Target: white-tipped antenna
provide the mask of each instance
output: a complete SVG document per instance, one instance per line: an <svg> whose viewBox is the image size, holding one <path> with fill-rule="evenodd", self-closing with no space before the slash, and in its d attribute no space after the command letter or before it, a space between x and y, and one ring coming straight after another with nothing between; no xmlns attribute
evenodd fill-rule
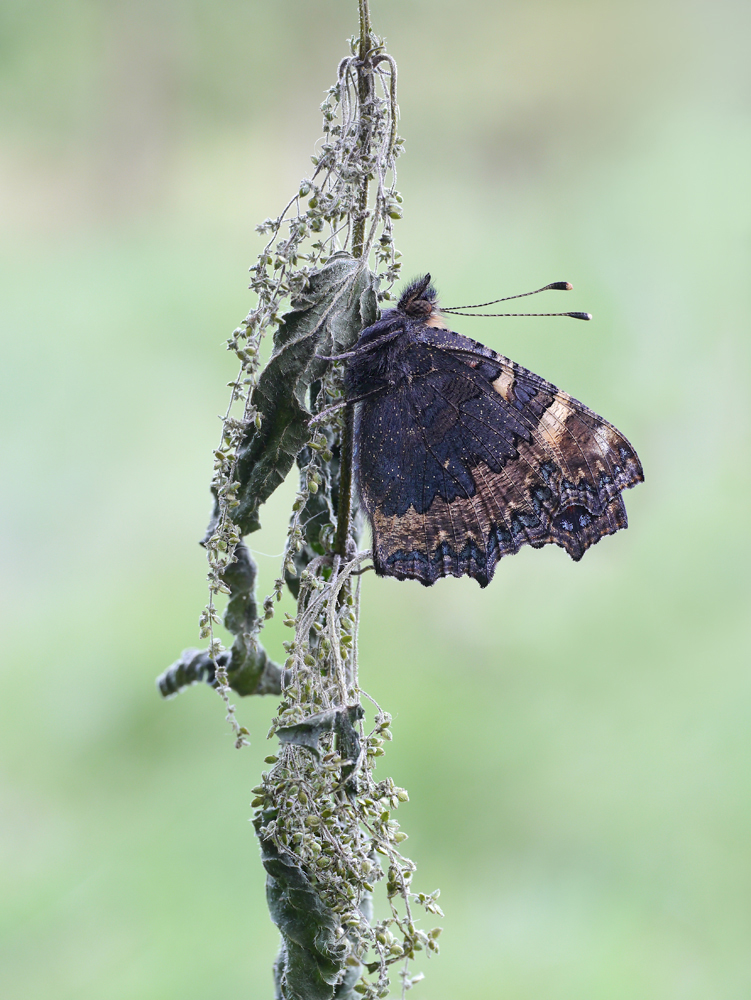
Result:
<svg viewBox="0 0 751 1000"><path fill-rule="evenodd" d="M478 304L444 308L440 308L441 313L463 316L510 317L526 316L535 317L563 316L583 320L591 320L593 316L589 313L576 311L553 313L510 313L490 314L467 312L462 310L469 310L480 309L497 303L534 295L547 290L572 290L573 286L568 281L558 281L529 292L505 297Z"/></svg>

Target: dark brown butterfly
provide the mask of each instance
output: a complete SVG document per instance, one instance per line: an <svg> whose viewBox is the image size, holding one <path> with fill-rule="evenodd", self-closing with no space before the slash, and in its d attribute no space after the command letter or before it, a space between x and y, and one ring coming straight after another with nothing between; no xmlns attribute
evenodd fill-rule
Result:
<svg viewBox="0 0 751 1000"><path fill-rule="evenodd" d="M345 377L347 402L359 403L355 418L355 469L360 498L372 528L375 572L432 585L439 577L470 575L483 587L490 582L498 559L527 545L559 544L577 561L599 539L628 525L621 492L644 480L641 465L634 449L616 428L554 385L475 341L447 329L437 306L437 296L428 274L407 287L396 308L384 312L378 322L363 330L353 351L349 352Z"/></svg>

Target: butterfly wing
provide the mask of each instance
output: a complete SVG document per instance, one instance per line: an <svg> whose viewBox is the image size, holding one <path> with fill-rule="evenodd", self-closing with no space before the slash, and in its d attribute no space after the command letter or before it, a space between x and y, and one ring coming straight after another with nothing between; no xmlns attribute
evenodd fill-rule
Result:
<svg viewBox="0 0 751 1000"><path fill-rule="evenodd" d="M497 560L527 544L537 547L556 542L577 561L592 543L628 525L621 491L643 480L641 465L631 445L611 424L542 378L478 343L447 330L425 327L408 349L408 375L389 392L362 404L357 419L357 468L360 495L372 527L374 560L377 572L431 584L441 576L471 575L484 587L492 577Z"/></svg>

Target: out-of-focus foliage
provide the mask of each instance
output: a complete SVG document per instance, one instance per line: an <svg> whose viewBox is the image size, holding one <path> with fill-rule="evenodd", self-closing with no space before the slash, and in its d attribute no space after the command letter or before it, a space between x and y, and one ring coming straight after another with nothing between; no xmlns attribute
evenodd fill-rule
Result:
<svg viewBox="0 0 751 1000"><path fill-rule="evenodd" d="M425 987L432 1000L655 998L735 1000L751 991L747 953L751 922L751 839L748 531L749 369L749 8L740 2L430 2L381 0L372 17L399 62L404 213L398 232L406 277L430 269L446 302L478 301L564 278L573 281L572 307L592 310L595 323L461 320L460 329L541 373L617 423L640 451L648 481L627 496L631 527L573 565L561 551L525 552L503 562L486 592L469 581L444 580L429 591L365 575L360 656L362 682L394 716L389 772L412 793L403 817L424 882L443 889L442 953ZM0 204L3 216L0 276L4 653L0 705L2 997L58 996L193 1000L221 992L269 997L277 932L269 921L248 804L263 763L273 702L240 703L253 746L235 753L215 694L202 686L164 705L152 677L196 636L205 597L203 550L211 461L234 362L220 346L251 305L246 272L261 247L253 230L310 169L307 158L319 128L318 107L356 23L354 6L330 2L42 3L26 0L0 10ZM282 496L259 531L259 596L272 589L289 502ZM271 656L287 637L279 615L264 634Z"/></svg>

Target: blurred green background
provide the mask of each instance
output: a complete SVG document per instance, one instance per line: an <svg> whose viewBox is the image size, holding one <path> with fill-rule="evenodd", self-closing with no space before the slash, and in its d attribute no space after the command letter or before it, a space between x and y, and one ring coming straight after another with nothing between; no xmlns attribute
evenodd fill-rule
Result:
<svg viewBox="0 0 751 1000"><path fill-rule="evenodd" d="M393 742L378 771L410 789L412 801L400 810L420 889L442 888L443 949L414 995L429 1000L727 1000L751 996L751 615L749 605L749 259L751 255L751 8L738 0L463 0L371 0L374 24L398 62L405 155L398 166L406 219L396 227L406 278L430 269L446 302L479 301L565 278L576 284L563 307L592 310L596 322L462 319L456 326L560 385L620 426L641 453L647 483L625 496L632 526L573 564L561 550L525 551L501 563L490 588L448 579L431 589L365 576L361 652L363 685L395 716ZM8 1000L269 998L277 935L268 918L248 802L262 766L273 700L239 703L254 745L236 753L217 696L204 686L160 702L153 678L196 639L206 582L201 537L209 511L211 457L234 363L221 344L252 304L246 273L260 247L254 224L277 213L305 174L320 127L318 106L356 27L356 2L271 0L5 0L0 9L0 317L2 324L2 598L0 994ZM264 593L276 573L290 490L268 508L258 544ZM266 639L277 656L282 636L275 620Z"/></svg>

